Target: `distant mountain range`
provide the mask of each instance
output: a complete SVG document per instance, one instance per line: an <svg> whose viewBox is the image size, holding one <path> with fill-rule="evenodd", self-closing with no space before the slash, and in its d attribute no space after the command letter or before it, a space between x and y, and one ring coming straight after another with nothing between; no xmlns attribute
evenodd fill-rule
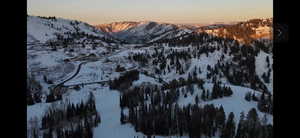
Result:
<svg viewBox="0 0 300 138"><path fill-rule="evenodd" d="M46 42L50 40L54 40L58 38L65 37L70 37L73 33L85 34L91 36L96 37L104 42L141 44L153 42L163 39L169 39L183 35L188 35L188 34L204 32L212 35L220 37L233 39L243 43L249 44L255 40L265 39L266 40L273 40L273 18L265 19L254 19L243 22L239 22L235 24L216 24L208 25L204 26L195 24L176 24L156 22L152 21L134 22L127 21L125 22L116 22L108 24L102 24L93 26L83 22L79 21L57 18L40 17L32 16L28 16L27 21L27 26L28 30L27 35L27 41L29 42L33 41Z"/></svg>
<svg viewBox="0 0 300 138"><path fill-rule="evenodd" d="M206 32L206 33L221 37L234 39L240 42L250 44L253 40L262 39L267 39L271 40L273 35L273 31L272 27L273 23L272 17L267 19L252 19L244 22L240 22L231 24L218 24L204 25L206 26L195 24L175 24L154 22L150 21L144 22L116 22L108 24L102 24L94 26L101 31L106 32L118 38L122 39L131 43L143 43L152 42L161 39L169 38L178 36L194 32Z"/></svg>
<svg viewBox="0 0 300 138"><path fill-rule="evenodd" d="M184 34L193 32L192 31L192 29L187 26L186 27L173 24L166 23L162 23L150 21L145 21L143 22L119 22L108 24L99 25L95 26L97 28L102 31L104 31L118 38L129 42L130 43L145 43L154 41L159 39L175 37Z"/></svg>

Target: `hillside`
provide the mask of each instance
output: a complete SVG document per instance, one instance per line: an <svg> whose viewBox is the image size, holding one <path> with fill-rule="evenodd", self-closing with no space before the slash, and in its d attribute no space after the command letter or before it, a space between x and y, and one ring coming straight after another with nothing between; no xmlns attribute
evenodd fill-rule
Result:
<svg viewBox="0 0 300 138"><path fill-rule="evenodd" d="M86 23L80 21L64 19L60 18L52 17L46 17L28 16L27 19L27 42L29 43L34 42L38 42L43 43L48 42L52 40L54 41L58 39L60 39L60 37L67 38L72 36L69 35L75 35L77 34L89 36L96 37L99 39L107 39L114 40L114 38L107 33L99 30L92 26Z"/></svg>
<svg viewBox="0 0 300 138"><path fill-rule="evenodd" d="M232 25L220 25L212 27L210 26L205 27L201 27L196 30L199 32L205 32L216 36L226 38L230 38L239 41L240 43L244 43L249 44L258 39L262 39L271 40L273 39L273 21L272 17L267 19L253 19L248 21L242 22L237 23Z"/></svg>

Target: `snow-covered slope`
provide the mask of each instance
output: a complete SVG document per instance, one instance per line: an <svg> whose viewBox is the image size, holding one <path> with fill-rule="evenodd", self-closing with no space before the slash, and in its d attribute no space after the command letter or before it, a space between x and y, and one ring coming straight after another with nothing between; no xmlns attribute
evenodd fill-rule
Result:
<svg viewBox="0 0 300 138"><path fill-rule="evenodd" d="M32 16L28 16L27 19L27 41L31 42L38 41L42 43L44 43L48 41L48 40L57 39L57 35L64 35L67 33L77 33L77 32L81 33L85 33L85 34L94 36L99 37L111 38L111 36L105 32L103 32L88 24L80 21L64 19L60 18L52 18Z"/></svg>

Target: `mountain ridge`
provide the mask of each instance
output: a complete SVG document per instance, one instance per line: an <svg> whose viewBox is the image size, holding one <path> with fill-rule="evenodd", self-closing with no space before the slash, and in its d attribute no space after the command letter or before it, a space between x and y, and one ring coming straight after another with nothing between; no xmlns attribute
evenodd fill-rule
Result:
<svg viewBox="0 0 300 138"><path fill-rule="evenodd" d="M180 33L185 32L203 32L220 37L234 39L244 44L249 44L258 39L267 39L271 40L273 35L271 34L273 33L272 26L273 22L273 18L258 18L256 19L252 19L244 21L240 21L235 23L225 24L212 24L208 25L186 24L178 24L166 23L151 21L146 21L134 22L130 21L120 22L115 22L108 24L102 24L95 26L98 29L111 34L116 37L122 39L136 39L148 37L152 35L155 38L149 38L142 42L151 42L160 38L154 36L157 35L167 35L161 38L171 38L166 33L171 30L175 31L171 36L176 36L174 33L176 32ZM155 31L148 28L157 27ZM159 32L159 31L165 29L165 32ZM167 28L171 26L173 28ZM117 29L111 29L113 28L119 28ZM133 41L137 43L137 40Z"/></svg>

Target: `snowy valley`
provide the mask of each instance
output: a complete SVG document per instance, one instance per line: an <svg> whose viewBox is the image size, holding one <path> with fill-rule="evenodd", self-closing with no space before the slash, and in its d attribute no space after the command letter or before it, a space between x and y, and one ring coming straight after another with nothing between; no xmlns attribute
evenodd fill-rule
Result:
<svg viewBox="0 0 300 138"><path fill-rule="evenodd" d="M93 26L83 22L53 17L47 17L27 16L27 131L28 137L83 137L106 138L129 138L152 137L158 138L183 137L232 137L232 130L237 138L247 135L251 137L252 133L259 134L258 138L267 138L272 137L273 125L273 56L272 52L273 42L270 35L272 30L271 20L254 20L257 25L241 23L234 28L249 26L253 28L250 32L257 35L249 37L238 37L233 28L224 35L225 26L215 27L193 27L166 23L150 22L122 22ZM249 124L255 125L251 132L247 132ZM222 34L217 34L217 30L222 30Z"/></svg>

